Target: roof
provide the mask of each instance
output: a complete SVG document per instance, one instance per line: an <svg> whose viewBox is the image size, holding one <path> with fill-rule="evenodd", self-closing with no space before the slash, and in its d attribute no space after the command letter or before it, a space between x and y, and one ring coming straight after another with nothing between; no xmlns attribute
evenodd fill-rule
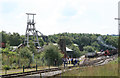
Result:
<svg viewBox="0 0 120 78"><path fill-rule="evenodd" d="M10 46L10 48L14 48L14 49L18 47L16 46Z"/></svg>
<svg viewBox="0 0 120 78"><path fill-rule="evenodd" d="M66 46L66 51L74 51L72 50L67 47Z"/></svg>
<svg viewBox="0 0 120 78"><path fill-rule="evenodd" d="M74 46L78 46L78 44L74 44Z"/></svg>
<svg viewBox="0 0 120 78"><path fill-rule="evenodd" d="M67 47L66 46L66 51L74 51L72 50ZM57 46L58 44L57 43L53 43L53 45Z"/></svg>
<svg viewBox="0 0 120 78"><path fill-rule="evenodd" d="M53 43L53 45L57 46L58 44L57 43Z"/></svg>

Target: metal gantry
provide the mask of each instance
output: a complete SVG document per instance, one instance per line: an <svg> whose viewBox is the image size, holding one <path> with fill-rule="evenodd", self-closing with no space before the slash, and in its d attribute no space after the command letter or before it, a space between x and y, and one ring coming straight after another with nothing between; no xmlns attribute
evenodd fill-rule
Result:
<svg viewBox="0 0 120 78"><path fill-rule="evenodd" d="M33 37L33 42L36 47L37 45L37 48L40 48L39 40L38 39L38 35L37 31L35 27L34 16L37 14L30 13L26 13L28 17L27 18L27 26L25 36L24 44L28 46L29 46L30 41L30 37ZM32 17L32 18L29 17L33 16Z"/></svg>

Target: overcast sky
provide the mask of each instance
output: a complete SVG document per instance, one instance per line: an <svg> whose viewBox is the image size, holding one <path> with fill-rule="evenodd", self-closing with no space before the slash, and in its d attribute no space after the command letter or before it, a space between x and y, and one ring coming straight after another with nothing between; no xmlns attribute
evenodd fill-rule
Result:
<svg viewBox="0 0 120 78"><path fill-rule="evenodd" d="M64 32L75 33L89 33L108 34L118 34L118 23L114 18L118 17L118 1L120 0L0 0L0 27L1 25L0 31L5 30L3 31L12 32L17 32L24 35L26 30L27 25L26 20L27 22L27 17L25 13L34 13L38 14L35 16L36 25L36 29L43 33L45 35L55 34Z"/></svg>

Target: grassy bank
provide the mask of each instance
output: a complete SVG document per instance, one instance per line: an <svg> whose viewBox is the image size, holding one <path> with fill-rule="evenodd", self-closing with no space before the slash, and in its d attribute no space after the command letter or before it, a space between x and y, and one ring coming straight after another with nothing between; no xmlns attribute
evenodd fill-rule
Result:
<svg viewBox="0 0 120 78"><path fill-rule="evenodd" d="M22 73L23 71L22 67L21 69L13 69L7 70L7 74L18 73ZM39 66L37 69L38 70L40 70L49 69L49 68L48 66ZM28 69L24 69L24 72L32 71L36 71L36 69L37 68L26 68ZM5 75L5 70L1 70L0 75ZM56 68L58 67L51 66L50 68L55 68Z"/></svg>
<svg viewBox="0 0 120 78"><path fill-rule="evenodd" d="M61 76L118 76L118 62L117 61L113 61L105 65L101 66L97 66L91 67L93 66L89 67L83 67L77 70L74 70L66 72L60 75Z"/></svg>

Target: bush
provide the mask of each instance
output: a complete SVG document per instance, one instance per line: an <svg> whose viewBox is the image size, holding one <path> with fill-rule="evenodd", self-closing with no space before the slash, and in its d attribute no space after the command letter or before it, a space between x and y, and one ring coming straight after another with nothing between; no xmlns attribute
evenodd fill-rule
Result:
<svg viewBox="0 0 120 78"><path fill-rule="evenodd" d="M3 68L5 70L9 70L10 68L10 66L6 65L4 65Z"/></svg>
<svg viewBox="0 0 120 78"><path fill-rule="evenodd" d="M11 69L10 68L8 65L4 65L3 68L5 70L5 74L7 74L7 70Z"/></svg>
<svg viewBox="0 0 120 78"><path fill-rule="evenodd" d="M62 64L62 60L63 54L57 49L59 48L51 44L47 46L46 46L42 55L42 56L45 60L48 66L53 65L51 66L60 65ZM55 63L56 61L56 65Z"/></svg>

